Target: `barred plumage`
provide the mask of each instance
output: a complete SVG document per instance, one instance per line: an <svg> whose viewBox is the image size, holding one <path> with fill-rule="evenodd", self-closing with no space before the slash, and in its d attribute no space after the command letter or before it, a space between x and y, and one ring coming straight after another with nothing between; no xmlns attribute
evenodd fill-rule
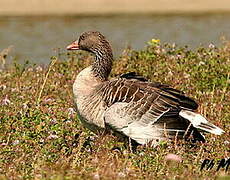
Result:
<svg viewBox="0 0 230 180"><path fill-rule="evenodd" d="M198 107L197 103L182 92L160 83L156 82L149 82L144 78L135 74L133 72L121 75L120 78L108 80L108 77L111 70L113 57L111 47L108 42L102 34L98 32L91 31L81 34L79 41L74 43L67 47L68 50L75 50L79 49L88 51L94 53L96 57L92 65L80 72L75 81L73 88L76 106L80 118L86 126L95 132L101 129L109 128L124 135L129 137L137 142L141 144L145 144L151 141L154 144L161 140L177 138L184 138L193 132L193 137L199 140L204 141L203 136L198 132L196 128L219 135L223 133L221 129L207 121L204 117L194 112Z"/></svg>

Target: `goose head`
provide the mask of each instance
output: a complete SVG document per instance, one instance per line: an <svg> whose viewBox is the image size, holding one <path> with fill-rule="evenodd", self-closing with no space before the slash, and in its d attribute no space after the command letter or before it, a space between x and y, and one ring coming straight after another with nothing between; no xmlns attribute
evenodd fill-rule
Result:
<svg viewBox="0 0 230 180"><path fill-rule="evenodd" d="M100 78L102 80L107 80L108 77L112 67L112 62L113 58L112 49L109 43L106 39L100 32L96 31L89 31L81 34L79 38L69 45L68 45L66 49L69 50L84 50L93 53L95 56L95 60L92 65L92 70L96 76Z"/></svg>
<svg viewBox="0 0 230 180"><path fill-rule="evenodd" d="M90 31L82 33L79 37L78 40L74 41L74 42L67 46L67 50L84 50L96 54L102 52L100 53L105 53L110 51L112 54L112 50L111 47L109 43L106 39L100 32L96 31Z"/></svg>

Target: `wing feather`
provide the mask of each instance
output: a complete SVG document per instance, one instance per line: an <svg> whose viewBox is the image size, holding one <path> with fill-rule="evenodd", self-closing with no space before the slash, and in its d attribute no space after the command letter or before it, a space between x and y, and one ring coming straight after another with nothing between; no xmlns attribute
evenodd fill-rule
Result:
<svg viewBox="0 0 230 180"><path fill-rule="evenodd" d="M108 108L104 114L105 123L112 127L117 131L119 131L140 143L144 143L154 138L158 138L162 139L164 135L163 129L167 127L170 135L175 135L178 131L184 132L188 125L186 121L182 122L178 115L181 109L195 110L198 106L195 101L185 96L184 93L175 89L171 88L167 85L161 84L157 82L149 82L144 78L133 73L129 73L121 76L120 78L107 81L101 85L98 89L99 94L102 96L103 101L107 104Z"/></svg>
<svg viewBox="0 0 230 180"><path fill-rule="evenodd" d="M141 124L149 125L153 125L160 120L163 116L169 119L172 118L178 117L181 109L195 110L198 106L195 101L185 96L184 93L172 88L167 85L162 84L155 82L149 82L141 77L131 73L127 75L122 75L121 78L111 80L104 83L98 89L99 94L101 95L103 100L107 105L109 109L109 115L112 116L111 112L114 112L116 117L120 119L119 121L123 121L125 122L112 122L109 118L108 113L106 116L105 122L111 124L112 124L118 128L122 128L121 124L127 126L131 123L138 122ZM122 107L119 107L118 104L122 104ZM110 110L114 108L117 110ZM114 117L112 119L114 121Z"/></svg>

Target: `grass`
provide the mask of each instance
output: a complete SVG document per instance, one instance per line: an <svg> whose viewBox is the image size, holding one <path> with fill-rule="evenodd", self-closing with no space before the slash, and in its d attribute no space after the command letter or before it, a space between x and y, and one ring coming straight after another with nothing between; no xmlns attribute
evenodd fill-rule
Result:
<svg viewBox="0 0 230 180"><path fill-rule="evenodd" d="M207 48L201 47L191 51L186 47L179 47L173 44L161 44L156 40L151 40L143 51L125 50L121 57L115 60L112 76L130 71L134 71L152 80L168 84L175 88L182 90L195 99L200 104L199 111L212 122L225 130L225 134L221 136L206 134L207 142L203 143L192 144L181 141L173 142L165 142L154 148L139 146L135 152L124 142L109 134L104 134L96 136L83 127L77 118L74 109L72 87L75 76L85 67L89 65L92 58L85 53L68 53L64 61L61 57L52 57L50 65L46 66L32 65L28 63L21 65L17 64L0 72L0 179L226 179L230 178L230 173L222 168L216 172L217 164L210 170L200 170L203 159L215 159L215 163L221 159L230 157L230 87L230 43L226 42L218 48L211 45ZM183 161L170 161L165 158L169 154L177 154Z"/></svg>

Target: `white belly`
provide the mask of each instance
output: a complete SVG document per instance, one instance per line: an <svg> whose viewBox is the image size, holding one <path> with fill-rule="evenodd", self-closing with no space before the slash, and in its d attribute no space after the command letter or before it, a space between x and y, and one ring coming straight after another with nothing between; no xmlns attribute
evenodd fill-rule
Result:
<svg viewBox="0 0 230 180"><path fill-rule="evenodd" d="M104 128L105 126L103 117L105 109L106 109L105 105L101 98L95 94L95 91L96 87L102 83L99 79L95 77L91 70L91 66L90 66L79 73L74 83L73 87L74 99L76 106L77 111L80 119L83 123L85 126L93 131L98 128Z"/></svg>

